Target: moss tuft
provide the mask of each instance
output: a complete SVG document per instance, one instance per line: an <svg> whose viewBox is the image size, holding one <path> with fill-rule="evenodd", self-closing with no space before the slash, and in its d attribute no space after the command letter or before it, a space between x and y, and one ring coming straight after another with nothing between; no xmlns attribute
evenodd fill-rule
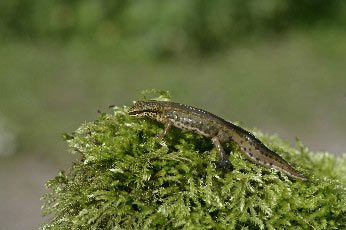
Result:
<svg viewBox="0 0 346 230"><path fill-rule="evenodd" d="M140 120L128 116L126 107L114 107L114 114L101 114L97 120L82 125L73 134L65 135L70 151L81 155L81 159L74 163L67 173L61 172L46 184L49 191L43 198L43 210L45 215L50 215L51 219L40 228L43 229L218 229L346 229L346 156L339 158L327 153L313 153L299 143L297 148L292 148L277 137L268 137L259 132L253 133L262 141L289 161L311 179L307 182L292 181L284 174L272 169L267 169L246 161L237 146L230 144L226 146L227 152L234 152L228 157L234 168L228 171L217 170L211 162L217 160L217 153L210 140L193 133L174 129L163 142L158 140L154 136L162 131L163 126L151 120Z"/></svg>

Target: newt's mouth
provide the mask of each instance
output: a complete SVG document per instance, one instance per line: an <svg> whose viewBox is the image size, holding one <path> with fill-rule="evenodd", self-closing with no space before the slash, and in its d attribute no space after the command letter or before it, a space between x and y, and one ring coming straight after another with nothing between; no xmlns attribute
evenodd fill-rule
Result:
<svg viewBox="0 0 346 230"><path fill-rule="evenodd" d="M149 114L155 114L159 112L158 110L149 109L146 109L142 110L131 110L127 113L131 116L134 116L144 114L142 115Z"/></svg>
<svg viewBox="0 0 346 230"><path fill-rule="evenodd" d="M127 113L131 116L134 116L140 113L137 111L130 111Z"/></svg>

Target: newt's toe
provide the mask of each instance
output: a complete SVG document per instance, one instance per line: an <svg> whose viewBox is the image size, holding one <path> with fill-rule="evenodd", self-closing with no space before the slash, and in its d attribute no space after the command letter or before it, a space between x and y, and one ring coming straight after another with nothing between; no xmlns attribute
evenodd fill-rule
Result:
<svg viewBox="0 0 346 230"><path fill-rule="evenodd" d="M218 160L220 161L215 161L211 162L217 167L215 168L221 168L222 170L231 169L233 168L232 165L229 160Z"/></svg>

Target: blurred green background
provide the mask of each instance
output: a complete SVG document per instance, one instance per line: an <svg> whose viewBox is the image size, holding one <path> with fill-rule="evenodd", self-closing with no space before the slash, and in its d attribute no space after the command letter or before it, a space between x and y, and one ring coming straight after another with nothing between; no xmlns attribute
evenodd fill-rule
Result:
<svg viewBox="0 0 346 230"><path fill-rule="evenodd" d="M219 0L163 1L87 0L61 1L31 0L1 0L0 5L0 194L0 222L3 229L36 229L43 220L40 211L40 196L44 193L43 183L62 169L67 169L74 158L67 153L66 146L61 137L63 133L75 130L81 123L93 120L98 116L98 111L109 112L108 105L131 105L133 100L141 99L140 93L143 89L154 88L169 90L176 101L202 108L250 128L257 128L268 134L277 134L294 146L296 136L313 151L327 151L337 154L345 153L346 119L346 2L339 0L322 1L298 0L263 1Z"/></svg>

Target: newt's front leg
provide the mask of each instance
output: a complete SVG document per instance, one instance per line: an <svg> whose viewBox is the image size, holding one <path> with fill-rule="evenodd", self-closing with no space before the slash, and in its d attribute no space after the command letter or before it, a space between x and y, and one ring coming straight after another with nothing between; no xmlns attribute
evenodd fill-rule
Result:
<svg viewBox="0 0 346 230"><path fill-rule="evenodd" d="M158 137L156 138L162 139L166 136L171 129L173 125L173 122L171 121L169 121L165 123L165 127L163 132L155 136Z"/></svg>
<svg viewBox="0 0 346 230"><path fill-rule="evenodd" d="M215 162L216 166L222 168L222 169L226 169L227 166L230 165L230 161L226 158L226 155L221 143L217 136L216 136L212 138L212 141L214 145L219 153L219 161Z"/></svg>

